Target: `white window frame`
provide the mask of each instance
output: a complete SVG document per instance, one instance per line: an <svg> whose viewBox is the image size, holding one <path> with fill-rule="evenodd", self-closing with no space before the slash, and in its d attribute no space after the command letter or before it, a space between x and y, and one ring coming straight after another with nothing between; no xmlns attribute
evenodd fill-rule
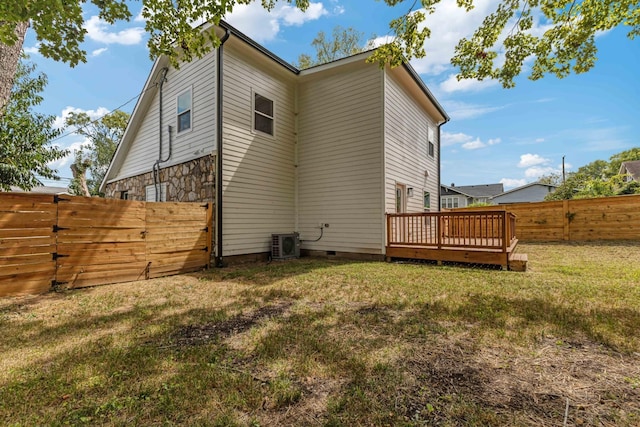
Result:
<svg viewBox="0 0 640 427"><path fill-rule="evenodd" d="M176 97L176 135L180 135L188 133L192 131L193 127L194 120L193 109L193 87L189 86L188 88L178 93ZM180 112L179 109L179 98L187 93L189 93L189 107L187 110ZM186 113L188 110L190 117L189 128L180 130L180 116Z"/></svg>
<svg viewBox="0 0 640 427"><path fill-rule="evenodd" d="M460 201L458 197L443 197L441 200L441 208L444 209L452 209L459 208L460 206Z"/></svg>
<svg viewBox="0 0 640 427"><path fill-rule="evenodd" d="M429 157L434 158L435 156L435 132L432 126L431 125L427 125L427 154Z"/></svg>
<svg viewBox="0 0 640 427"><path fill-rule="evenodd" d="M252 90L251 95L251 106L252 104L251 113L251 129L252 133L260 135L273 139L275 139L276 131L276 102L274 97L269 94L262 92ZM256 110L255 99L256 99L256 95L260 96L272 102L273 115L271 116ZM272 120L272 128L273 132L272 134L256 129L256 123L255 118L256 114L268 118Z"/></svg>
<svg viewBox="0 0 640 427"><path fill-rule="evenodd" d="M396 183L395 188L395 207L396 213L407 213L407 188L405 184L400 183Z"/></svg>
<svg viewBox="0 0 640 427"><path fill-rule="evenodd" d="M145 186L145 201L150 202L156 202L156 186L153 184ZM159 183L160 189L160 198L159 202L166 202L167 192L167 184L168 183L164 182Z"/></svg>
<svg viewBox="0 0 640 427"><path fill-rule="evenodd" d="M425 211L429 211L431 208L431 197L430 192L425 190L424 192L423 190L423 208ZM428 205L424 202L428 199L429 203Z"/></svg>

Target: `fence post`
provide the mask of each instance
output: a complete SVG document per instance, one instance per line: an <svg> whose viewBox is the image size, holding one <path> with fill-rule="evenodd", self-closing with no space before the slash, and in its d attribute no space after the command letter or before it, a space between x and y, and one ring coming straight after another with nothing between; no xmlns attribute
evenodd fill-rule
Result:
<svg viewBox="0 0 640 427"><path fill-rule="evenodd" d="M565 241L569 241L570 239L570 231L569 208L569 200L564 199L566 200L563 200L563 240Z"/></svg>
<svg viewBox="0 0 640 427"><path fill-rule="evenodd" d="M207 269L211 268L211 261L213 250L213 233L214 225L213 221L214 215L213 216L214 210L214 203L207 203L206 213L207 235L207 249L208 247L207 253L208 257L207 258Z"/></svg>

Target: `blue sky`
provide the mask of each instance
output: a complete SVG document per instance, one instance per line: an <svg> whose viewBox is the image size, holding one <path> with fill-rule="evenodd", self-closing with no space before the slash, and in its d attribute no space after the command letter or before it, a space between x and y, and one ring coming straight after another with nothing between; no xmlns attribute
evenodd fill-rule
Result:
<svg viewBox="0 0 640 427"><path fill-rule="evenodd" d="M566 156L567 170L573 170L596 159L607 159L613 154L640 145L640 82L640 40L629 40L623 27L597 36L598 62L590 72L561 79L551 76L532 82L524 76L517 79L515 89L503 89L497 82L457 81L449 61L458 39L470 35L487 13L495 8L497 0L476 1L474 12L466 13L457 8L455 0L443 0L427 20L433 34L426 44L427 57L411 63L452 118L442 129L442 182L446 184L466 185L502 182L509 188L534 181L541 175L561 171L562 156ZM87 62L74 68L44 58L37 53L34 33L28 33L24 46L31 59L50 78L39 111L56 116L60 125L69 111L85 111L95 118L124 104L123 110L131 112L152 66L146 47L147 37L140 19L111 26L99 21L94 10L87 6L85 12L88 34L84 47L88 53ZM279 2L270 14L256 4L237 7L226 20L287 61L295 62L300 53L313 54L311 42L320 30L330 33L334 26L352 27L363 33L365 38L379 40L389 34L388 21L406 12L412 1L390 8L381 1L367 0L324 0L313 2L305 15L286 3ZM73 150L84 143L82 136L70 135L55 142ZM71 156L54 164L63 177L70 177ZM544 31L544 22L538 21L532 31ZM132 2L132 13L137 14L141 3Z"/></svg>

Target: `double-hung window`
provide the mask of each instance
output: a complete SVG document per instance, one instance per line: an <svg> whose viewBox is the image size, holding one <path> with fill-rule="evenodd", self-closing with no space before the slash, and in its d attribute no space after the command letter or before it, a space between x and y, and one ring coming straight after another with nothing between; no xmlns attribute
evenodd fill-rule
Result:
<svg viewBox="0 0 640 427"><path fill-rule="evenodd" d="M192 90L193 89L189 88L178 95L177 100L177 132L180 133L186 131L191 130L192 126Z"/></svg>
<svg viewBox="0 0 640 427"><path fill-rule="evenodd" d="M273 136L274 134L274 101L264 96L254 92L253 106L254 108L253 130Z"/></svg>

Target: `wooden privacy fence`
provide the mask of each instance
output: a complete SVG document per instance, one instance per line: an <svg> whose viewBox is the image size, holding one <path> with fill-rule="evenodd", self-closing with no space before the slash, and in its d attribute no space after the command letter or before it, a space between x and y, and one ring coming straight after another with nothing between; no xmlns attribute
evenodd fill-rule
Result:
<svg viewBox="0 0 640 427"><path fill-rule="evenodd" d="M0 193L0 296L42 293L56 286L72 288L145 279L193 271L209 267L211 254L213 206L209 203L156 203L67 196L40 195L16 193Z"/></svg>
<svg viewBox="0 0 640 427"><path fill-rule="evenodd" d="M519 241L582 241L605 240L640 240L640 194L602 198L566 200L562 201L508 204L498 206L515 214L516 218ZM480 207L469 208L475 211L482 210L494 210L497 206ZM466 209L460 209L455 212L466 212Z"/></svg>

